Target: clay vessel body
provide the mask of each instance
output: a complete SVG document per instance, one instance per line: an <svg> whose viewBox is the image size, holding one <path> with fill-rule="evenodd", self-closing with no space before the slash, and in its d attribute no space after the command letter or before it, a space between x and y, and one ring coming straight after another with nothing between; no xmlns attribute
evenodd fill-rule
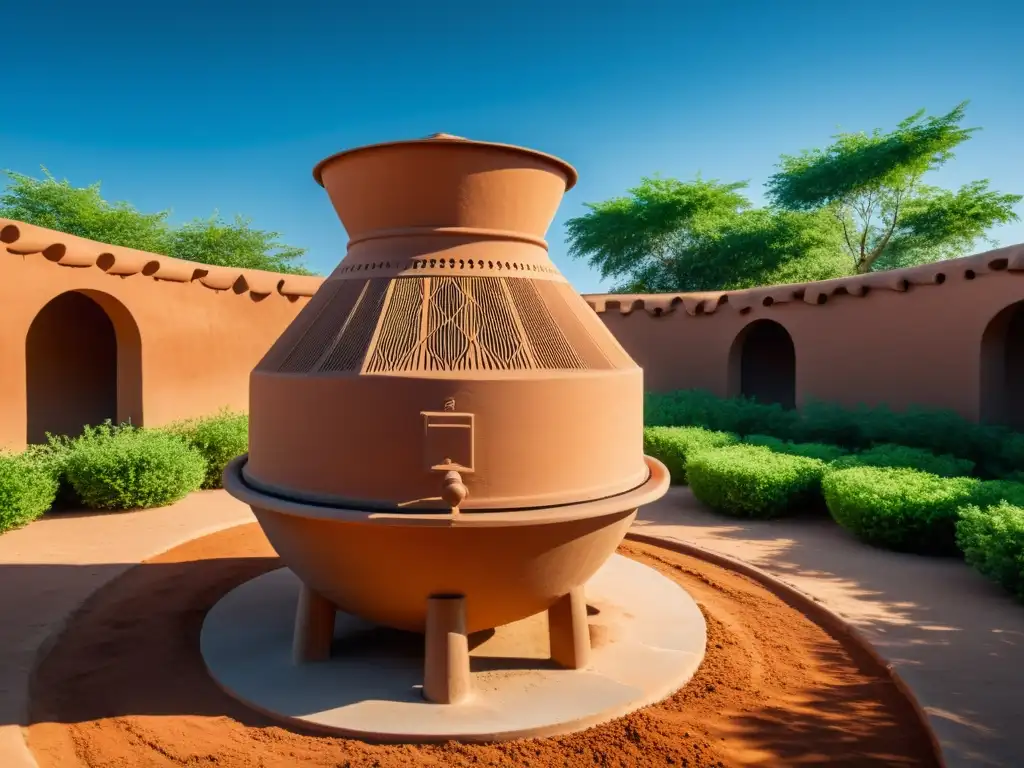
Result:
<svg viewBox="0 0 1024 768"><path fill-rule="evenodd" d="M305 584L341 609L382 625L422 632L430 595L465 595L469 631L491 628L540 612L587 581L617 548L640 506L664 494L669 478L662 464L643 455L643 372L551 262L543 236L576 172L557 158L530 150L444 136L365 147L329 157L313 173L324 186L350 236L347 255L252 373L250 383L250 453L228 466L224 487L251 506L274 548ZM446 502L445 482L458 483L458 511Z"/></svg>
<svg viewBox="0 0 1024 768"><path fill-rule="evenodd" d="M425 628L427 600L432 595L456 594L466 596L468 631L474 632L514 622L548 609L557 599L589 580L620 544L637 511L633 509L597 517L539 525L440 528L442 527L385 525L299 517L256 507L252 508L272 545L299 578L342 610L383 626L421 633Z"/></svg>

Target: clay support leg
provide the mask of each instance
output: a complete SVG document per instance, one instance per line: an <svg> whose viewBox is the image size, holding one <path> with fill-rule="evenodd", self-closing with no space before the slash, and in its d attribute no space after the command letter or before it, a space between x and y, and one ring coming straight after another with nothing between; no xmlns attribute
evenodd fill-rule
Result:
<svg viewBox="0 0 1024 768"><path fill-rule="evenodd" d="M327 660L330 656L330 651L333 638L336 609L332 603L303 583L301 587L296 611L292 652L293 662L297 664Z"/></svg>
<svg viewBox="0 0 1024 768"><path fill-rule="evenodd" d="M551 659L557 664L568 669L581 669L588 665L591 650L586 602L583 587L579 586L560 598L548 611Z"/></svg>
<svg viewBox="0 0 1024 768"><path fill-rule="evenodd" d="M466 612L464 595L439 595L428 598L425 641L425 658L423 695L429 701L440 704L457 704L469 697L471 687L468 637L466 631Z"/></svg>

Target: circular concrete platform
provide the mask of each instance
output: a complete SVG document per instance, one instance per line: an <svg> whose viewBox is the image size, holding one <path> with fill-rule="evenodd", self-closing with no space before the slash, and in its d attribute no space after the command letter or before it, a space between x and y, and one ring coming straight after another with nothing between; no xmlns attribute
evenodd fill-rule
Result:
<svg viewBox="0 0 1024 768"><path fill-rule="evenodd" d="M590 665L581 671L556 668L548 658L547 613L470 637L474 694L468 703L451 706L429 703L422 698L423 636L374 626L347 614L337 614L331 660L298 666L291 661L292 632L299 587L298 579L287 569L276 570L239 586L216 604L207 615L201 632L201 651L210 674L225 691L261 712L306 728L372 741L413 742L456 740L481 742L554 735L584 729L659 701L686 684L704 657L707 633L703 615L686 590L653 569L615 554L586 585L592 652Z"/></svg>

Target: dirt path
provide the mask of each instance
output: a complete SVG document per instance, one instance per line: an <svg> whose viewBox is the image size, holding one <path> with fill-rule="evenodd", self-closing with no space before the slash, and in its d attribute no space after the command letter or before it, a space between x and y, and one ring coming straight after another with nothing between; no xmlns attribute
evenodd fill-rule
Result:
<svg viewBox="0 0 1024 768"><path fill-rule="evenodd" d="M90 599L39 669L33 687L29 741L41 768L170 768L175 765L238 768L449 766L568 767L586 766L935 765L928 736L896 689L862 652L835 639L754 582L723 569L655 547L627 543L621 551L664 572L684 586L699 603L708 623L709 642L706 659L690 684L660 704L588 731L558 738L493 745L380 746L298 733L275 726L219 691L206 675L198 649L198 636L205 611L238 583L280 565L257 525L249 525L191 541L125 573Z"/></svg>

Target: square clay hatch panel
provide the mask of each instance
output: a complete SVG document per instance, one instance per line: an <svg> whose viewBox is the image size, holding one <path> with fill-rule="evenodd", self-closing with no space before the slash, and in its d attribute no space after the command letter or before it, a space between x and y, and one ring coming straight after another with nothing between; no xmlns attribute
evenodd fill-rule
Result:
<svg viewBox="0 0 1024 768"><path fill-rule="evenodd" d="M470 413L448 412L420 412L424 420L424 457L426 465L431 471L453 469L462 472L473 472L474 456L474 415Z"/></svg>

